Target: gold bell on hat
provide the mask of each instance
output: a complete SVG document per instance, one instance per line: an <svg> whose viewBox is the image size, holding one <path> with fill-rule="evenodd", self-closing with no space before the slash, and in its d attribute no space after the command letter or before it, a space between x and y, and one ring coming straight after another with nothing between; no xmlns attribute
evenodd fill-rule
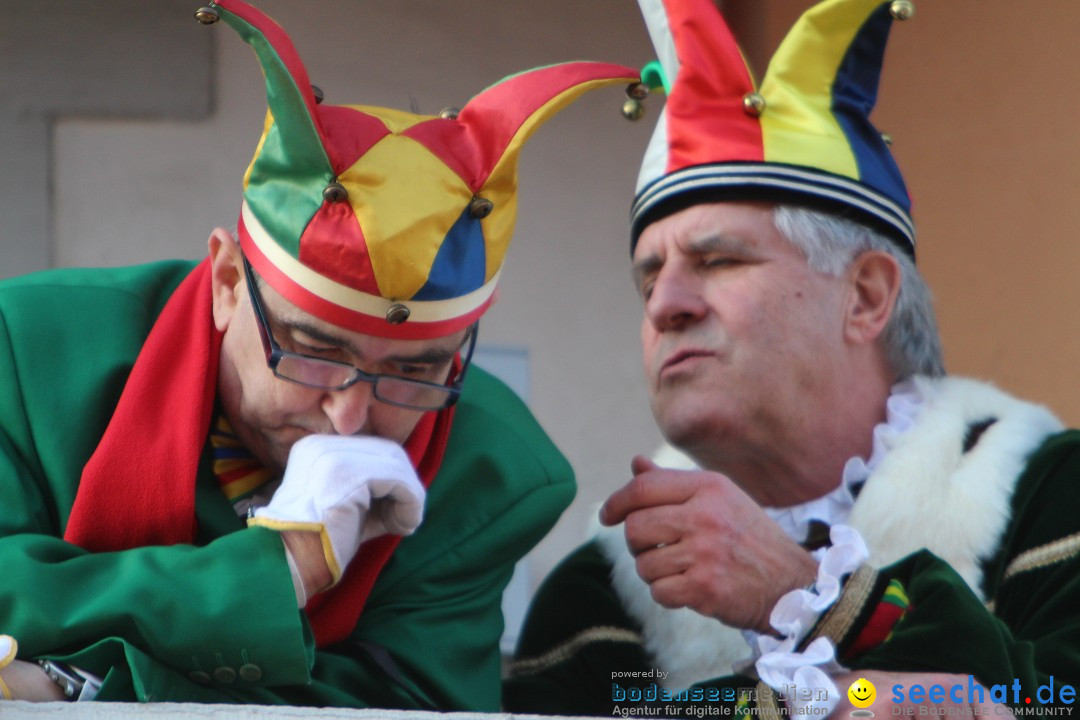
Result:
<svg viewBox="0 0 1080 720"><path fill-rule="evenodd" d="M754 92L746 94L743 98L743 106L745 114L755 117L760 117L766 109L766 100L760 93Z"/></svg>
<svg viewBox="0 0 1080 720"><path fill-rule="evenodd" d="M622 110L623 116L629 120L636 121L643 117L645 109L643 103L636 99L630 98L623 103Z"/></svg>
<svg viewBox="0 0 1080 720"><path fill-rule="evenodd" d="M335 179L325 187L323 191L323 197L326 202L333 203L342 202L348 198L348 190L339 182Z"/></svg>
<svg viewBox="0 0 1080 720"><path fill-rule="evenodd" d="M492 201L482 197L476 196L470 201L469 210L471 216L478 219L484 219L492 212L494 205Z"/></svg>
<svg viewBox="0 0 1080 720"><path fill-rule="evenodd" d="M199 8L194 14L195 18L201 23L205 25L210 25L216 23L220 18L220 14L216 7L210 5Z"/></svg>
<svg viewBox="0 0 1080 720"><path fill-rule="evenodd" d="M400 303L393 303L387 310L385 318L388 323L395 325L403 323L407 320L411 313L408 307Z"/></svg>
<svg viewBox="0 0 1080 720"><path fill-rule="evenodd" d="M893 0L890 5L890 12L893 18L900 21L908 20L914 16L915 12L915 4L910 0Z"/></svg>
<svg viewBox="0 0 1080 720"><path fill-rule="evenodd" d="M440 118L453 120L457 118L460 112L459 108L451 107L446 107L439 112L438 115Z"/></svg>

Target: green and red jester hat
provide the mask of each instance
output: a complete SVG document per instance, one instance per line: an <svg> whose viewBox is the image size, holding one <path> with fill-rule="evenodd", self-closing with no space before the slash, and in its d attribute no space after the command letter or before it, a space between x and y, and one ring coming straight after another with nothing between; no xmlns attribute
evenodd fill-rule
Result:
<svg viewBox="0 0 1080 720"><path fill-rule="evenodd" d="M696 203L729 200L793 201L835 211L876 227L914 256L915 236L908 193L887 141L868 119L875 105L886 43L893 20L906 20L915 13L911 0L825 0L807 10L792 28L772 58L758 88L735 39L712 0L639 0L659 62L650 64L643 73L649 87L663 87L669 96L644 158L631 215L632 250L643 228L653 221Z"/></svg>
<svg viewBox="0 0 1080 720"><path fill-rule="evenodd" d="M591 88L638 82L638 70L613 64L576 62L554 65L511 76L479 93L458 112L429 116L378 107L321 103L287 34L265 14L238 0L218 0L195 14L203 23L225 22L253 47L265 74L268 110L264 131L244 179L244 200L238 227L241 248L254 268L279 293L302 310L342 328L382 337L421 339L448 335L471 325L490 305L515 225L518 158L524 143L543 122Z"/></svg>

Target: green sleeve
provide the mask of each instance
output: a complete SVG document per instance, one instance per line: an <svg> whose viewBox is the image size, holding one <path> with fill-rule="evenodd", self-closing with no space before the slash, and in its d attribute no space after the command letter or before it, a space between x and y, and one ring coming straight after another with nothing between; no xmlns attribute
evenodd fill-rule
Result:
<svg viewBox="0 0 1080 720"><path fill-rule="evenodd" d="M18 639L21 658L77 656L76 664L103 677L112 667L99 661L100 654L78 654L103 639L122 642L153 657L184 678L226 666L234 669L250 663L260 667L259 685L307 682L311 658L311 639L296 604L280 538L270 530L250 529L226 535L203 547L184 545L139 548L113 553L91 553L31 528L13 528L6 522L0 544L0 567L4 568L6 582L0 584L0 628ZM0 491L9 503L18 497L8 476L0 479Z"/></svg>
<svg viewBox="0 0 1080 720"><path fill-rule="evenodd" d="M851 618L840 633L831 634L846 665L855 669L942 672L970 675L988 688L1003 686L1009 688L1003 699L1007 704L1026 706L1025 697L1037 704L1036 690L1054 678L1055 686L1080 680L1080 516L1072 509L1080 506L1080 433L1069 431L1050 439L1032 458L1017 486L1013 501L1013 517L999 552L985 564L985 601L979 598L947 563L924 550L880 571L864 592L848 585L830 615ZM851 650L866 634L875 609L879 607L890 582L907 596L907 607L884 639L852 657ZM1012 688L1018 680L1021 690L1015 698Z"/></svg>
<svg viewBox="0 0 1080 720"><path fill-rule="evenodd" d="M399 546L403 558L393 557L369 599L356 630L347 641L315 652L310 677L287 679L283 682L248 682L238 673L222 682L214 671L220 664L236 669L242 660L267 670L267 664L283 659L284 652L248 653L203 668L211 674L208 686L194 683L184 674L164 663L160 654L147 653L127 643L106 641L66 660L84 667L86 657L98 658L114 671L99 697L104 700L232 702L321 706L417 708L422 709L496 711L500 708L499 678L500 670L499 639L502 631L501 596L516 561L538 538L534 537L548 522L537 525L536 518L555 518L568 501L567 487L544 487L518 499L498 520L449 545L421 543L423 548ZM233 634L242 633L241 627L257 631L264 626L257 617L239 620Z"/></svg>

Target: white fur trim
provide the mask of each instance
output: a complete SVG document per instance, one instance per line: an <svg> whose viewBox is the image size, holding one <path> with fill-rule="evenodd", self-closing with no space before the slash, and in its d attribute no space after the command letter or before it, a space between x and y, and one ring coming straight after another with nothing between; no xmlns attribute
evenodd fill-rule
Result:
<svg viewBox="0 0 1080 720"><path fill-rule="evenodd" d="M960 378L916 379L926 403L914 426L902 434L865 485L847 522L861 533L871 551L870 562L876 567L887 566L922 548L929 549L951 565L983 600L981 562L995 553L1008 523L1015 482L1024 469L1029 456L1049 435L1063 428L1059 420L1044 407L1018 400L987 384ZM995 417L997 421L985 431L971 452L962 453L963 439L971 424Z"/></svg>

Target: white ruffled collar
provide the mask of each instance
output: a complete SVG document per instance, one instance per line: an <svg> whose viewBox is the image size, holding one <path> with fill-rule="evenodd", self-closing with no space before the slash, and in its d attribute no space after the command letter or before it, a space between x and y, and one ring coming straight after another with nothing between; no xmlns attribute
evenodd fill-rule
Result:
<svg viewBox="0 0 1080 720"><path fill-rule="evenodd" d="M898 437L912 426L923 404L924 398L914 380L907 380L893 386L885 404L886 420L874 427L872 434L872 450L868 460L858 456L850 458L844 465L840 484L828 494L798 505L781 508L764 508L767 515L772 519L794 540L801 542L807 538L811 522L816 520L830 526L845 522L850 514L859 490L863 484L889 451L896 445Z"/></svg>

